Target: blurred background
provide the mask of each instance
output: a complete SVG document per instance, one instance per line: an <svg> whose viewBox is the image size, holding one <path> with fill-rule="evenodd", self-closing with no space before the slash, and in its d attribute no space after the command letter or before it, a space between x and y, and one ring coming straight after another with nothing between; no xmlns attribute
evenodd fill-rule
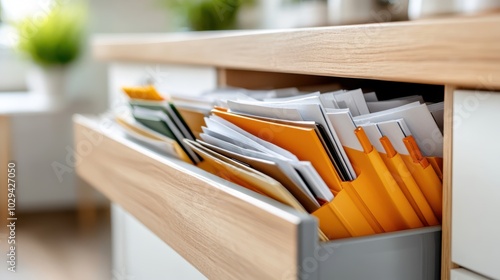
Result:
<svg viewBox="0 0 500 280"><path fill-rule="evenodd" d="M500 4L497 0L259 0L89 0L82 1L62 0L0 0L0 119L8 119L9 126L0 127L0 138L5 139L0 155L14 161L17 166L16 214L20 217L17 230L19 265L16 275L0 268L0 279L135 279L112 269L109 203L76 177L74 170L59 163L73 162L72 114L100 114L108 109L108 75L106 66L92 59L91 39L94 34L180 32L238 29L275 29L399 21L462 14L479 13L497 8ZM7 230L2 226L0 239L3 265L5 259ZM2 198L1 207L6 207L6 202Z"/></svg>

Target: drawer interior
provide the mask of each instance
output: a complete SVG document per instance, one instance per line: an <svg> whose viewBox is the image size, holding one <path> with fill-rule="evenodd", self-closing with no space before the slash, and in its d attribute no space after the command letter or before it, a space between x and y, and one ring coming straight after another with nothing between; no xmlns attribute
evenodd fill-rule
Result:
<svg viewBox="0 0 500 280"><path fill-rule="evenodd" d="M209 278L236 279L244 278L261 279L280 279L330 279L334 275L341 279L439 279L441 241L441 227L437 226L319 243L316 217L298 211L211 174L195 166L165 156L161 152L129 138L120 130L115 128L105 120L76 116L75 121L75 147L80 160L76 167L78 174L114 202L122 206ZM289 87L296 87L303 91L312 91L322 88L354 89L361 88L366 92L375 91L379 100L383 100L412 95L422 95L427 102L439 102L444 100L444 86L361 79L355 79L227 69L218 69L218 86L230 86L251 89L269 89Z"/></svg>
<svg viewBox="0 0 500 280"><path fill-rule="evenodd" d="M164 156L158 151L149 148L128 138L105 120L75 115L75 139L78 162L76 169L80 176L114 202L122 206L209 278L240 278L244 275L255 279L275 279L276 275L282 275L281 279L330 279L332 275L338 275L342 279L361 278L380 279L439 279L440 226L333 241L323 243L317 240L317 220L312 216L300 213L275 201L224 180L187 163Z"/></svg>
<svg viewBox="0 0 500 280"><path fill-rule="evenodd" d="M275 275L283 275L291 271L297 271L297 264L304 250L298 242L303 238L310 241L309 250L313 247L316 230L316 222L311 216L299 213L281 204L217 177L186 163L172 159L150 150L128 139L104 120L75 116L75 148L78 159L76 166L77 174L111 200L124 208L209 278L236 279L248 277L254 279L271 279Z"/></svg>

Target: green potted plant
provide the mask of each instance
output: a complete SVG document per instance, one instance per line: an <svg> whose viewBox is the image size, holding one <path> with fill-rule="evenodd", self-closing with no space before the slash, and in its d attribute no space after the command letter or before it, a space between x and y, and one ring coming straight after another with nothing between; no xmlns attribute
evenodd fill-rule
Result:
<svg viewBox="0 0 500 280"><path fill-rule="evenodd" d="M180 23L179 25L194 31L217 30L234 29L236 26L237 16L240 9L243 5L253 4L255 0L162 0L165 6L171 11L173 15Z"/></svg>
<svg viewBox="0 0 500 280"><path fill-rule="evenodd" d="M18 50L29 58L33 63L32 71L28 76L28 85L31 91L45 95L47 101L52 105L60 105L64 103L65 99L65 82L68 65L75 61L82 51L84 36L84 28L86 15L85 8L79 4L63 5L56 2L55 6L49 12L28 17L15 24L18 32Z"/></svg>

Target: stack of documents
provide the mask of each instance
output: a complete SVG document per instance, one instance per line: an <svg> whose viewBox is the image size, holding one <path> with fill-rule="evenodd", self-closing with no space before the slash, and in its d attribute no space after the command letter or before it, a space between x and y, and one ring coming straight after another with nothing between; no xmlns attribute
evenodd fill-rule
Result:
<svg viewBox="0 0 500 280"><path fill-rule="evenodd" d="M378 101L375 93L364 94L361 90L342 90L323 94L318 92L282 98L239 98L225 99L223 103L213 109L211 116L205 119L205 125L199 139L195 141L187 141L203 158L216 157L234 161L250 168L273 179L297 201L291 201L269 195L269 191L258 187L258 191L300 210L304 210L318 217L321 231L330 239L360 236L440 224L441 219L442 177L442 149L443 139L438 117L440 104L426 105L421 96L412 96L394 100ZM302 208L297 207L298 201Z"/></svg>
<svg viewBox="0 0 500 280"><path fill-rule="evenodd" d="M319 239L327 240L368 235L440 224L442 213L442 162L443 146L442 123L443 103L426 104L421 96L415 96L379 101L375 93L364 93L360 90L341 90L324 93L317 92L307 93L292 89L261 91L225 88L212 91L194 99L173 96L168 101L130 99L133 116L137 122L175 141L179 145L170 149L179 154L180 149L195 164L202 159L211 167L211 171L221 177L285 204L299 211L310 213L319 219ZM135 133L145 137L144 133Z"/></svg>
<svg viewBox="0 0 500 280"><path fill-rule="evenodd" d="M167 101L151 86L144 87L132 87L122 88L129 98L130 109L131 110L116 116L117 123L132 137L151 146L153 146L175 157L194 164L200 163L202 158L191 149L183 140L186 139L194 140L195 136L188 122L195 123L194 126L203 125L192 120L197 118L187 114L191 111L184 109L178 109L174 103ZM184 111L188 112L185 117L182 112Z"/></svg>
<svg viewBox="0 0 500 280"><path fill-rule="evenodd" d="M126 132L131 137L177 158L196 164L201 161L201 157L196 154L189 145L185 144L182 140L187 139L191 140L200 139L201 129L205 125L204 118L209 115L214 106L225 106L225 101L231 96L246 100L261 100L265 98L270 98L294 96L302 93L294 88L265 91L252 91L236 88L222 88L207 92L197 98L175 95L166 96L156 90L153 85L132 87L122 87L130 106L130 110L119 114L115 117L117 122Z"/></svg>

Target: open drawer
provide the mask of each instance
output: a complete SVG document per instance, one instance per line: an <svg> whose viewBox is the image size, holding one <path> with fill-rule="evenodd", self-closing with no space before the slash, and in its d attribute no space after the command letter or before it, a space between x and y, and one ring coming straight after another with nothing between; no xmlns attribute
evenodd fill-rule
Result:
<svg viewBox="0 0 500 280"><path fill-rule="evenodd" d="M286 206L208 173L194 166L162 155L131 140L118 130L113 129L109 122L75 115L75 147L78 158L76 168L79 175L112 201L120 205L210 279L416 279L439 279L441 236L440 226L321 243L317 239L317 222L313 216L300 213Z"/></svg>

